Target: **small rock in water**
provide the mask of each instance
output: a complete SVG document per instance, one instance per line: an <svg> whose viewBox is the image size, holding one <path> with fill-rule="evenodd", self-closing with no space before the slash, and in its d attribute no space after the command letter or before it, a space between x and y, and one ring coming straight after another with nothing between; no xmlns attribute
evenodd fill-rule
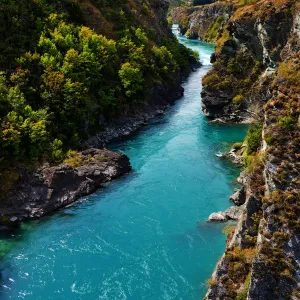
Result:
<svg viewBox="0 0 300 300"><path fill-rule="evenodd" d="M217 152L215 155L218 157L222 158L223 156L224 158L224 154L221 152Z"/></svg>
<svg viewBox="0 0 300 300"><path fill-rule="evenodd" d="M10 218L10 221L13 222L17 221L18 219L18 218L14 216L15 217Z"/></svg>

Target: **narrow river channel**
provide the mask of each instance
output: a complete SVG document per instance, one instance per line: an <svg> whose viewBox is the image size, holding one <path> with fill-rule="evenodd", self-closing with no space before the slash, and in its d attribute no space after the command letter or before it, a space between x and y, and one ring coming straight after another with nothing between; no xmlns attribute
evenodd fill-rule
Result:
<svg viewBox="0 0 300 300"><path fill-rule="evenodd" d="M206 283L225 248L225 237L222 233L223 224L208 224L206 221L210 213L228 208L230 204L228 199L235 186L234 179L238 176L239 169L215 155L218 151L224 151L230 147L230 143L243 140L246 130L245 126L210 125L201 112L201 79L210 68L209 58L214 49L212 45L179 37L180 41L187 46L199 52L203 67L192 73L184 83L185 94L165 115L154 120L135 136L110 147L122 151L130 157L133 168L133 173L112 183L105 189L96 193L77 204L42 220L26 223L18 233L8 239L1 239L2 248L9 248L0 267L2 273L0 292L0 299L69 299L140 300L144 299L157 300L177 299L188 300L201 299L207 290Z"/></svg>

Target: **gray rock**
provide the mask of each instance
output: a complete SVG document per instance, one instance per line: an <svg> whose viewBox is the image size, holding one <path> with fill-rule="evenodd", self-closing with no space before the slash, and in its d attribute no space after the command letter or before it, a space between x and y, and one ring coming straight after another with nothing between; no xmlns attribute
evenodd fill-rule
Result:
<svg viewBox="0 0 300 300"><path fill-rule="evenodd" d="M243 205L245 203L246 199L246 190L244 186L243 187L234 193L230 198L230 200L236 204L238 206Z"/></svg>
<svg viewBox="0 0 300 300"><path fill-rule="evenodd" d="M219 31L230 17L234 10L233 5L225 2L218 2L210 5L205 5L189 7L178 7L173 9L170 13L173 23L176 23L180 25L180 33L185 34L189 29L189 39L198 39L206 41L207 39L206 35L209 29L216 21L219 17L223 17L224 21L220 25ZM188 22L185 21L188 19Z"/></svg>
<svg viewBox="0 0 300 300"><path fill-rule="evenodd" d="M224 213L228 220L229 219L234 220L238 220L242 214L243 212L244 207L242 206L233 206L229 208L224 212Z"/></svg>
<svg viewBox="0 0 300 300"><path fill-rule="evenodd" d="M129 172L131 168L129 159L125 154L114 152L107 150L89 149L80 153L82 163L81 166L74 168L68 165L64 164L57 166L45 166L36 171L34 174L28 174L24 172L16 186L7 194L5 199L0 204L0 219L4 216L9 218L14 221L40 217L74 202L80 197L85 196L94 192L104 183L108 182Z"/></svg>
<svg viewBox="0 0 300 300"><path fill-rule="evenodd" d="M229 220L238 220L242 214L244 209L244 206L233 206L229 208L224 212L216 212L211 214L208 219L209 222L225 222Z"/></svg>
<svg viewBox="0 0 300 300"><path fill-rule="evenodd" d="M217 213L212 213L209 217L209 219L208 217L209 222L224 222L228 220L224 212L215 212Z"/></svg>

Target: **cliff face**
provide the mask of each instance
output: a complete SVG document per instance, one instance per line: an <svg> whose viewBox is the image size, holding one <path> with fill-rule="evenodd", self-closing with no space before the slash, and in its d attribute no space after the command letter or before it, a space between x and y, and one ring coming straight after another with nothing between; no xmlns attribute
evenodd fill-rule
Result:
<svg viewBox="0 0 300 300"><path fill-rule="evenodd" d="M300 5L295 1L260 1L256 4L237 10L230 21L229 27L230 37L221 47L212 74L216 74L220 64L228 67L228 60L237 65L236 51L247 51L251 56L250 65L254 64L254 59L259 59L262 69L250 84L246 107L251 108L251 95L256 94L255 103L262 111L255 116L257 121L261 120L263 124L261 147L252 156L250 163L240 179L246 191L246 204L242 217L228 235L226 250L218 264L210 282L210 288L205 298L210 299L299 299L300 269L300 172L299 157L300 137L299 132L300 96L300 23ZM227 119L230 112L227 104L217 111L218 116ZM221 87L209 90L217 97ZM237 77L236 82L241 84L245 77ZM248 76L252 75L251 68L245 70L249 71ZM220 76L222 80L226 80L223 73ZM212 104L207 97L207 103Z"/></svg>
<svg viewBox="0 0 300 300"><path fill-rule="evenodd" d="M259 1L255 4L246 6L237 10L229 21L223 34L217 45L217 51L213 58L214 63L213 70L205 77L203 82L204 86L202 94L203 104L203 111L206 116L214 118L221 118L233 122L240 122L243 120L248 120L257 115L262 116L261 111L262 103L270 99L271 95L266 89L269 85L272 78L273 70L280 58L280 54L283 48L286 44L293 25L295 1Z"/></svg>
<svg viewBox="0 0 300 300"><path fill-rule="evenodd" d="M192 39L199 39L203 41L212 42L216 42L220 36L222 32L222 28L228 21L234 10L234 6L228 2L224 2L220 1L212 4L202 6L198 6L186 8L182 7L176 8L171 11L172 22L179 24L179 26L181 33Z"/></svg>

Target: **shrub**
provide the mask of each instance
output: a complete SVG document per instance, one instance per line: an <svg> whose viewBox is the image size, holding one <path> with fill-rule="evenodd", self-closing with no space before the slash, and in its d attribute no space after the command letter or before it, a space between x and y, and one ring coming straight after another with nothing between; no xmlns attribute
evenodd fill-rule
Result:
<svg viewBox="0 0 300 300"><path fill-rule="evenodd" d="M296 85L299 83L300 71L300 70L294 60L293 61L292 59L287 62L283 62L279 64L278 69L278 77L286 81L288 85Z"/></svg>
<svg viewBox="0 0 300 300"><path fill-rule="evenodd" d="M186 37L189 38L190 38L191 34L191 30L189 29L188 29L185 34Z"/></svg>
<svg viewBox="0 0 300 300"><path fill-rule="evenodd" d="M245 97L241 95L236 95L232 100L234 104L240 104L243 100L244 102Z"/></svg>
<svg viewBox="0 0 300 300"><path fill-rule="evenodd" d="M224 17L226 16L219 16L214 23L210 24L210 25L206 34L205 33L205 38L207 41L211 41L214 42L218 39L220 35L220 31L222 27L222 25L226 18Z"/></svg>
<svg viewBox="0 0 300 300"><path fill-rule="evenodd" d="M235 143L232 145L232 149L236 150L240 149L243 145L243 142L238 142L236 143Z"/></svg>
<svg viewBox="0 0 300 300"><path fill-rule="evenodd" d="M134 66L128 62L122 65L120 70L119 71L119 76L121 80L123 87L124 87L126 96L129 97L136 95L137 92L143 90L143 83L144 81L142 73L139 67L138 66Z"/></svg>
<svg viewBox="0 0 300 300"><path fill-rule="evenodd" d="M202 82L204 86L205 85L208 88L213 88L217 86L222 80L218 74L214 73L209 73L203 78Z"/></svg>
<svg viewBox="0 0 300 300"><path fill-rule="evenodd" d="M216 279L212 278L209 278L207 281L208 286L211 287L215 286L217 283Z"/></svg>
<svg viewBox="0 0 300 300"><path fill-rule="evenodd" d="M247 137L246 135L247 150L247 155L255 153L257 151L261 144L262 138L262 125L259 123L255 123L257 124L252 124L248 130Z"/></svg>
<svg viewBox="0 0 300 300"><path fill-rule="evenodd" d="M200 55L198 51L194 50L193 53L193 57L194 57L196 61L200 61Z"/></svg>
<svg viewBox="0 0 300 300"><path fill-rule="evenodd" d="M56 139L52 142L51 146L52 150L52 160L55 162L61 162L63 160L64 156L63 149L62 151L62 146L63 144L61 140Z"/></svg>
<svg viewBox="0 0 300 300"><path fill-rule="evenodd" d="M67 157L64 161L65 164L69 165L74 168L81 166L82 162L82 155L79 153L75 151L69 150L67 153L66 157Z"/></svg>
<svg viewBox="0 0 300 300"><path fill-rule="evenodd" d="M222 230L222 233L225 234L227 238L228 238L228 237L235 229L237 227L231 224L227 224Z"/></svg>
<svg viewBox="0 0 300 300"><path fill-rule="evenodd" d="M292 117L288 116L285 116L281 118L280 119L278 122L279 125L282 129L287 130L291 130L293 127L295 123L295 121Z"/></svg>

